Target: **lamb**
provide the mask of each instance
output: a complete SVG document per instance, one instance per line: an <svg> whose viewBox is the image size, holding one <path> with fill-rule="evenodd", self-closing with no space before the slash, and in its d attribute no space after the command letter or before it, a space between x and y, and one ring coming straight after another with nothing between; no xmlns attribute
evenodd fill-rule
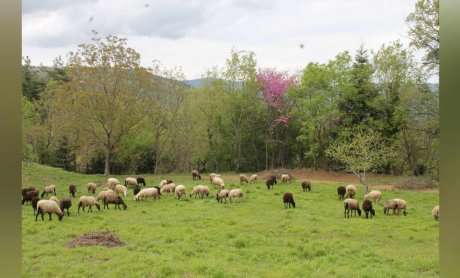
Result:
<svg viewBox="0 0 460 278"><path fill-rule="evenodd" d="M177 194L178 200L182 200L181 199L186 197L186 189L184 185L177 185L175 188L175 194Z"/></svg>
<svg viewBox="0 0 460 278"><path fill-rule="evenodd" d="M256 174L252 175L250 178L250 182L248 183L252 183L251 184L256 182L258 177Z"/></svg>
<svg viewBox="0 0 460 278"><path fill-rule="evenodd" d="M55 196L53 196L49 199L57 203L58 205L59 203L59 201L57 197Z"/></svg>
<svg viewBox="0 0 460 278"><path fill-rule="evenodd" d="M122 205L125 211L127 207L127 206L123 200L120 196L112 195L108 195L104 197L104 210L107 206L107 209L109 209L109 204L114 204L115 209L117 209L117 206L121 211L120 205Z"/></svg>
<svg viewBox="0 0 460 278"><path fill-rule="evenodd" d="M309 191L311 191L311 182L309 181L303 181L301 184L302 188L304 192L308 190Z"/></svg>
<svg viewBox="0 0 460 278"><path fill-rule="evenodd" d="M291 204L294 209L295 207L295 203L293 198L293 194L289 192L287 192L283 194L283 202L285 206L286 209L289 205L289 208L291 208Z"/></svg>
<svg viewBox="0 0 460 278"><path fill-rule="evenodd" d="M114 178L109 178L107 181L107 186L111 188L114 188L117 184L121 184L118 179Z"/></svg>
<svg viewBox="0 0 460 278"><path fill-rule="evenodd" d="M41 213L42 221L44 221L44 214L47 213L49 214L49 220L51 221L52 219L51 214L55 213L58 217L59 221L61 221L64 215L59 207L59 205L55 202L51 200L41 200L37 202L37 205L36 222L38 218L39 213L40 215Z"/></svg>
<svg viewBox="0 0 460 278"><path fill-rule="evenodd" d="M341 199L345 199L346 190L345 186L340 186L337 188L337 192L339 200Z"/></svg>
<svg viewBox="0 0 460 278"><path fill-rule="evenodd" d="M223 179L219 177L214 177L212 181L212 184L217 186L221 189L224 189L225 188L225 184Z"/></svg>
<svg viewBox="0 0 460 278"><path fill-rule="evenodd" d="M274 188L274 184L277 184L276 177L273 175L272 174L266 182L266 185L269 190L271 186L272 190Z"/></svg>
<svg viewBox="0 0 460 278"><path fill-rule="evenodd" d="M104 199L105 197L106 196L111 195L116 196L116 193L110 189L108 190L104 190L99 193L96 199L96 201L100 201Z"/></svg>
<svg viewBox="0 0 460 278"><path fill-rule="evenodd" d="M351 216L353 216L353 210L355 213L355 217L356 215L356 211L357 211L359 216L361 216L361 211L359 207L359 203L357 200L349 198L348 198L344 200L344 217L350 218L350 210L351 212Z"/></svg>
<svg viewBox="0 0 460 278"><path fill-rule="evenodd" d="M127 187L131 186L129 185L136 186L138 185L137 179L131 177L127 177L125 180L124 185Z"/></svg>
<svg viewBox="0 0 460 278"><path fill-rule="evenodd" d="M212 173L210 174L208 175L210 176L208 176L211 183L212 184L213 179L216 177L221 177L221 175L220 174Z"/></svg>
<svg viewBox="0 0 460 278"><path fill-rule="evenodd" d="M134 196L134 199L136 202L140 200L140 198L154 197L154 201L156 201L157 198L160 199L160 194L157 188L144 188L146 189L142 189L138 194Z"/></svg>
<svg viewBox="0 0 460 278"><path fill-rule="evenodd" d="M73 185L73 184L69 186L69 192L72 197L75 197L75 194L77 190L76 185Z"/></svg>
<svg viewBox="0 0 460 278"><path fill-rule="evenodd" d="M53 185L46 186L44 189L42 194L41 195L42 199L45 195L52 194L56 195L56 186L52 184Z"/></svg>
<svg viewBox="0 0 460 278"><path fill-rule="evenodd" d="M121 192L124 196L125 198L127 194L127 188L124 186L120 184L118 184L115 186L115 190L118 196Z"/></svg>
<svg viewBox="0 0 460 278"><path fill-rule="evenodd" d="M201 180L201 176L199 172L196 170L192 170L191 175L192 173L192 179L195 180Z"/></svg>
<svg viewBox="0 0 460 278"><path fill-rule="evenodd" d="M356 189L355 185L351 184L350 183L347 187L346 185L346 190L347 198L354 198L354 197L356 193Z"/></svg>
<svg viewBox="0 0 460 278"><path fill-rule="evenodd" d="M71 199L67 197L63 197L60 201L59 205L62 212L64 213L64 210L67 209L67 213L69 217L70 216L69 209L72 205Z"/></svg>
<svg viewBox="0 0 460 278"><path fill-rule="evenodd" d="M407 215L406 209L407 203L405 200L401 199L393 199L394 203L394 211L397 210L397 215L400 215L401 208L403 211L403 213L406 217Z"/></svg>
<svg viewBox="0 0 460 278"><path fill-rule="evenodd" d="M242 200L243 196L243 190L239 188L235 189L231 189L228 194L228 197L229 199L231 203L233 198L238 198L239 202Z"/></svg>
<svg viewBox="0 0 460 278"><path fill-rule="evenodd" d="M287 183L287 182L291 183L291 179L289 175L288 174L285 174L281 175L281 182L283 183Z"/></svg>
<svg viewBox="0 0 460 278"><path fill-rule="evenodd" d="M161 188L160 193L166 192L170 193L174 193L175 191L175 187L177 186L173 183L169 183L165 185Z"/></svg>
<svg viewBox="0 0 460 278"><path fill-rule="evenodd" d="M34 215L35 215L37 208L37 204L40 199L37 197L33 197L31 201L32 207L34 211Z"/></svg>
<svg viewBox="0 0 460 278"><path fill-rule="evenodd" d="M89 194L91 192L92 194L96 194L95 193L97 187L98 186L94 183L91 182L87 184L87 189Z"/></svg>
<svg viewBox="0 0 460 278"><path fill-rule="evenodd" d="M440 214L439 205L438 205L434 207L432 211L432 215L436 221L439 221Z"/></svg>
<svg viewBox="0 0 460 278"><path fill-rule="evenodd" d="M145 180L144 178L139 176L140 177L136 177L137 184L139 185L142 184L145 188L146 184Z"/></svg>
<svg viewBox="0 0 460 278"><path fill-rule="evenodd" d="M222 199L225 199L225 204L226 202L228 197L229 191L230 190L224 189L219 189L219 190L216 194L216 200L222 203Z"/></svg>
<svg viewBox="0 0 460 278"><path fill-rule="evenodd" d="M375 211L372 207L372 202L370 200L366 199L363 201L362 208L365 213L366 213L366 217L367 219L370 212L371 218L373 217L371 216L375 216Z"/></svg>
<svg viewBox="0 0 460 278"><path fill-rule="evenodd" d="M96 199L92 196L82 196L79 198L78 207L78 215L81 207L82 208L84 212L85 207L89 206L89 211L91 210L92 213L92 206L95 205L100 212L100 205L98 204Z"/></svg>
<svg viewBox="0 0 460 278"><path fill-rule="evenodd" d="M368 200L369 199L376 203L380 203L381 196L381 192L376 190L373 190L368 193L369 194L364 195L364 200Z"/></svg>
<svg viewBox="0 0 460 278"><path fill-rule="evenodd" d="M249 183L249 179L246 175L242 174L239 175L240 184L242 185L244 182Z"/></svg>
<svg viewBox="0 0 460 278"><path fill-rule="evenodd" d="M30 203L33 199L34 197L38 197L39 193L39 191L35 190L30 190L32 191L27 191L23 194L22 205L27 202Z"/></svg>

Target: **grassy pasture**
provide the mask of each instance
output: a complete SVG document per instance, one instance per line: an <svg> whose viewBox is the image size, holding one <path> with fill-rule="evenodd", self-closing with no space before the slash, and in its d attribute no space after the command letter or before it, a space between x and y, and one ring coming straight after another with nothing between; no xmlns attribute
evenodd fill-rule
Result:
<svg viewBox="0 0 460 278"><path fill-rule="evenodd" d="M227 188L242 187L245 193L244 203L222 204L215 201L216 189L211 187L211 194L208 199L188 198L182 201L163 195L160 201L155 202L151 199L136 203L133 199L132 190L125 200L129 208L125 211L114 210L112 204L109 210L103 210L77 214L76 206L78 198L73 199L70 217L65 215L61 223L54 214L52 221L35 220L31 206L25 204L22 209L22 277L352 277L439 277L439 224L431 217L431 210L439 201L438 193L409 191L382 191L383 199L399 197L408 201L408 216L384 216L382 204L376 206L376 215L373 219L357 218L344 219L342 201L338 200L336 193L337 185L346 183L312 181L312 192L302 192L299 181L284 185L276 184L274 190L267 190L263 180L255 184L240 186L236 180L225 179ZM78 185L77 196L86 195L86 183L93 181L102 183L107 179L100 175L81 175L35 164L23 167L23 186L39 186L42 190L45 184L56 183L58 197L68 196L68 186L72 183ZM70 240L87 232L112 230L127 244L116 248L94 247L64 247ZM166 176L178 184L185 184L188 194L193 186L197 184L188 173ZM298 206L294 209L285 209L282 200L282 192L291 191ZM157 185L163 176L144 175L148 185ZM358 186L357 198L362 203L363 188ZM210 182L205 178L200 182L208 186ZM127 176L115 176L121 181Z"/></svg>

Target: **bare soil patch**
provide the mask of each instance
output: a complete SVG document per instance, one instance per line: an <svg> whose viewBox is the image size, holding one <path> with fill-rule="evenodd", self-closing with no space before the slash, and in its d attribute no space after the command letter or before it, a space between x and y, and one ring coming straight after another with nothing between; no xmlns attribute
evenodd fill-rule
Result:
<svg viewBox="0 0 460 278"><path fill-rule="evenodd" d="M121 246L126 244L116 236L113 232L107 231L101 231L99 232L90 232L83 235L74 239L67 243L66 247L71 248L78 246L102 246L111 248Z"/></svg>

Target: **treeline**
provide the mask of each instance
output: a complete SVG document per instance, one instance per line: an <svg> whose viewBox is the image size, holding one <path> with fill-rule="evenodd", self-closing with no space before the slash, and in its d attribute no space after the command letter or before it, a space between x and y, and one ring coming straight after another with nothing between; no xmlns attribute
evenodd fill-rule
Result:
<svg viewBox="0 0 460 278"><path fill-rule="evenodd" d="M353 53L345 50L326 63L309 63L302 72L295 75L273 69L258 69L255 52L232 50L223 69L212 68L205 73L203 85L197 88L187 87L181 69L167 69L155 61L150 68L141 66L139 53L127 46L126 39L109 36L101 39L95 32L92 43L80 45L75 52L70 52L65 63L59 56L52 67L33 67L28 57L24 58L23 71L23 152L26 163L32 161L83 173L162 173L195 169L211 172L229 171L250 172L279 167L291 168L302 167L343 170L343 164L326 155L328 148L334 143L350 137L357 130L373 129L392 153L374 167L371 171L390 174L430 175L433 179L438 177L439 121L439 93L427 81L430 76L422 64L416 63L412 52L397 41L384 44L377 50L369 50L362 46Z"/></svg>

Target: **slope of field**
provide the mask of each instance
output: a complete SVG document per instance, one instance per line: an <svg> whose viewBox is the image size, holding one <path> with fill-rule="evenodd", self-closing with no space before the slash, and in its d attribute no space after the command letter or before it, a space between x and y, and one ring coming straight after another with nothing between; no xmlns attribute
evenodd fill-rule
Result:
<svg viewBox="0 0 460 278"><path fill-rule="evenodd" d="M275 185L274 190L267 190L263 179L254 184L239 186L233 172L231 180L223 176L227 188L242 187L245 193L244 202L221 204L215 200L216 189L211 187L211 195L205 199L188 198L184 201L179 201L171 196L163 195L160 201L147 200L137 203L133 201L132 189L125 200L128 206L126 211L111 209L77 214L76 206L78 198L73 199L70 217L65 216L60 223L54 214L52 221L35 220L32 208L25 204L22 209L22 233L23 277L266 277L439 277L439 224L431 217L431 209L440 201L437 192L398 191L382 191L383 199L399 197L408 201L408 216L385 216L381 205L376 206L377 215L373 219L357 218L344 219L342 202L337 199L336 189L340 182L313 181L312 192L302 192L298 181L291 184ZM85 184L91 181L104 184L105 178L100 175L81 175L35 164L23 168L23 186L37 186L41 188L50 183L56 184L58 197L68 196L68 185L72 183L78 185L77 196L86 195ZM108 248L99 246L67 248L66 244L76 237L95 231L114 231L126 244L120 247ZM184 184L189 192L198 182L192 181L190 174L166 176L178 184ZM282 200L282 192L291 191L297 204L296 209L285 209ZM144 175L148 185L157 185L163 176ZM363 191L359 185L357 196L361 204ZM203 179L202 184L209 185L209 180ZM126 176L114 176L122 180Z"/></svg>

